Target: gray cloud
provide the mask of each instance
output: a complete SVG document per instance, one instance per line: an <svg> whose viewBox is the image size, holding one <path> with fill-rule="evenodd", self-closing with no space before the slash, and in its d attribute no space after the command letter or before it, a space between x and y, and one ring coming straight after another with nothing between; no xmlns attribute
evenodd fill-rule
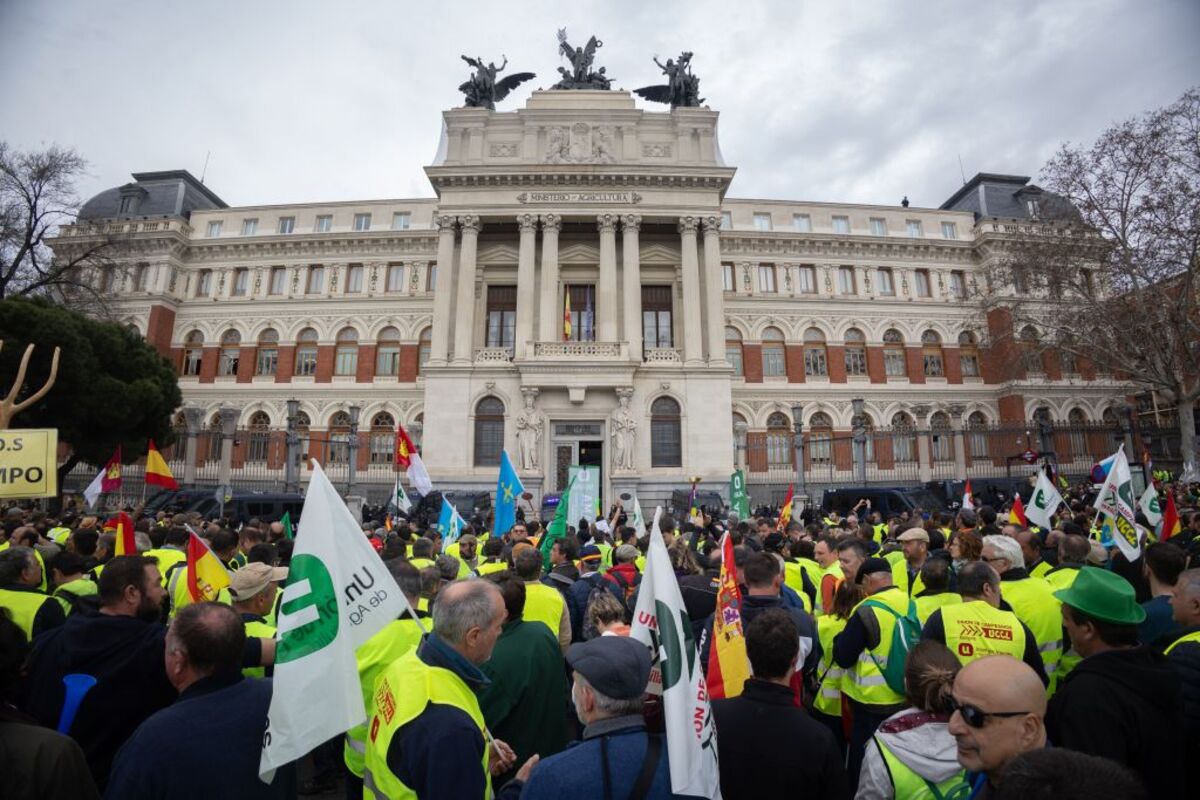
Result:
<svg viewBox="0 0 1200 800"><path fill-rule="evenodd" d="M57 142L75 147L89 160L91 173L79 186L82 196L125 182L132 171L186 168L198 175L210 150L207 183L229 203L239 205L431 195L422 167L435 155L442 110L460 102L455 88L468 74L459 53L510 59L510 68L538 72L535 87L555 82L555 29L566 25L575 41L595 32L605 43L597 60L626 90L659 81L651 58L690 49L709 106L720 111L722 153L738 169L733 196L892 204L907 194L915 205L937 205L960 184L958 157L967 170L1034 174L1064 140L1088 141L1111 122L1172 101L1200 77L1200 5L1191 0L1013 0L988 6L953 2L885 3L773 2L610 3L582 13L551 2L414 4L398 2L184 3L9 0L0 4L0 104L4 112L3 138L21 147ZM501 105L501 111L521 107L529 84Z"/></svg>

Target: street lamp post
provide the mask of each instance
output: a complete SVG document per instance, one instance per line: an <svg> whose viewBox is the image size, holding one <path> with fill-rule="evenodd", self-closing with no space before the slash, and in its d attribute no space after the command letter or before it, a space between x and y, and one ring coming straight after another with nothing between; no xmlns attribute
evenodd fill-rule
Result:
<svg viewBox="0 0 1200 800"><path fill-rule="evenodd" d="M866 484L866 433L864 413L864 400L860 398L855 398L851 400L853 412L852 421L852 431L856 480L860 486Z"/></svg>
<svg viewBox="0 0 1200 800"><path fill-rule="evenodd" d="M794 451L796 482L796 495L800 497L807 497L805 484L804 465L804 444L802 435L803 425L802 419L803 405L796 403L791 408L794 437Z"/></svg>
<svg viewBox="0 0 1200 800"><path fill-rule="evenodd" d="M357 454L359 447L359 439L358 434L361 408L357 405L351 405L348 409L350 420L348 446L348 461L347 496L353 496L356 492L356 478Z"/></svg>
<svg viewBox="0 0 1200 800"><path fill-rule="evenodd" d="M287 411L285 443L286 447L285 464L285 492L298 492L298 471L300 452L300 441L297 431L297 425L299 409L299 400L290 398L287 402Z"/></svg>

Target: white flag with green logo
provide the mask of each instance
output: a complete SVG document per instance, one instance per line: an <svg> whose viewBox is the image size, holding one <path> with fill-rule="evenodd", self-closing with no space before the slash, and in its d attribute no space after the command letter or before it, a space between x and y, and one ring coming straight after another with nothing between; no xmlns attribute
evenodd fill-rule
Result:
<svg viewBox="0 0 1200 800"><path fill-rule="evenodd" d="M1048 530L1052 528L1052 521L1053 515L1064 501L1044 469L1039 471L1038 481L1030 497L1030 501L1025 507L1025 513L1028 520L1041 528Z"/></svg>
<svg viewBox="0 0 1200 800"><path fill-rule="evenodd" d="M626 523L629 527L633 527L639 540L645 537L647 532L646 523L640 504L638 497L634 495L631 509L627 510L627 519Z"/></svg>
<svg viewBox="0 0 1200 800"><path fill-rule="evenodd" d="M1150 482L1143 493L1138 502L1138 506L1148 521L1150 530L1158 531L1157 530L1162 518L1162 510L1160 504L1159 495L1152 481Z"/></svg>
<svg viewBox="0 0 1200 800"><path fill-rule="evenodd" d="M672 788L673 793L709 798L720 798L716 739L705 676L701 668L691 626L659 526L661 507L656 509L649 531L650 542L646 558L646 567L638 593L631 635L651 648L653 661L648 690L661 693Z"/></svg>
<svg viewBox="0 0 1200 800"><path fill-rule="evenodd" d="M396 507L397 511L406 513L410 511L412 507L411 501L404 489L401 483L399 475L397 475L391 500L391 503Z"/></svg>
<svg viewBox="0 0 1200 800"><path fill-rule="evenodd" d="M260 761L260 778L269 783L276 768L298 759L322 743L366 721L354 650L409 607L397 584L320 467L315 460L279 611L273 690Z"/></svg>
<svg viewBox="0 0 1200 800"><path fill-rule="evenodd" d="M1107 519L1107 524L1112 531L1112 537L1123 555L1131 562L1141 556L1141 536L1135 525L1135 516L1132 478L1126 455L1121 444L1113 459L1112 465L1093 506Z"/></svg>

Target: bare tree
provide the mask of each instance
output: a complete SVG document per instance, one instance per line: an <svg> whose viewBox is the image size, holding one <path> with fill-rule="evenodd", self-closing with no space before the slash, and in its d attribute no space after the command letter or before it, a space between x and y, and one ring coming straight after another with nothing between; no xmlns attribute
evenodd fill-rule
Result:
<svg viewBox="0 0 1200 800"><path fill-rule="evenodd" d="M1048 193L1040 221L1018 226L1014 242L987 275L995 300L1011 309L1018 350L1083 362L1145 391L1152 391L1174 410L1179 429L1185 478L1198 481L1194 409L1200 396L1200 128L1200 89L1192 89L1171 105L1110 127L1089 147L1065 143L1046 165L1040 180ZM1029 325L1038 332L1036 343L1018 333Z"/></svg>
<svg viewBox="0 0 1200 800"><path fill-rule="evenodd" d="M121 269L106 256L115 238L96 230L76 247L64 248L56 256L46 244L46 238L55 236L62 225L75 222L79 206L73 185L86 167L86 161L75 151L53 145L44 150L23 152L0 141L0 299L18 296L45 296L73 305L84 304L97 311L105 309L107 296L105 282L115 280Z"/></svg>

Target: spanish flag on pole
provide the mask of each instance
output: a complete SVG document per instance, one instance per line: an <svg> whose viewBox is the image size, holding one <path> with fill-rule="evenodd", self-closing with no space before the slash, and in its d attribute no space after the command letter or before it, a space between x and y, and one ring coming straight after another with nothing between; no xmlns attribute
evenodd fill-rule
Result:
<svg viewBox="0 0 1200 800"><path fill-rule="evenodd" d="M733 542L726 532L722 538L722 557L707 674L708 695L712 699L737 697L742 693L745 681L750 677L750 671L741 612L742 602L736 576Z"/></svg>
<svg viewBox="0 0 1200 800"><path fill-rule="evenodd" d="M1160 541L1164 541L1181 532L1181 523L1175 502L1172 494L1168 491L1166 494L1166 500L1161 522L1161 532L1159 537Z"/></svg>
<svg viewBox="0 0 1200 800"><path fill-rule="evenodd" d="M216 599L219 591L229 585L229 575L224 566L204 541L194 533L190 533L187 551L186 577L188 594L193 602L212 601Z"/></svg>
<svg viewBox="0 0 1200 800"><path fill-rule="evenodd" d="M570 296L569 286L564 293L564 297L563 336L563 341L570 341L572 332Z"/></svg>
<svg viewBox="0 0 1200 800"><path fill-rule="evenodd" d="M1028 528L1028 522L1021 499L1019 494L1014 497L1012 506L1009 515L1009 523L1018 524Z"/></svg>
<svg viewBox="0 0 1200 800"><path fill-rule="evenodd" d="M177 490L179 486L164 458L156 447L154 441L150 439L148 445L145 470L145 483L162 487L169 490Z"/></svg>
<svg viewBox="0 0 1200 800"><path fill-rule="evenodd" d="M125 511L119 513L105 521L101 528L106 531L115 531L116 539L114 547L114 556L131 555L138 555L133 521Z"/></svg>
<svg viewBox="0 0 1200 800"><path fill-rule="evenodd" d="M787 526L791 520L793 509L793 503L794 487L790 485L788 491L780 511L777 528L778 531L782 532L786 531Z"/></svg>

